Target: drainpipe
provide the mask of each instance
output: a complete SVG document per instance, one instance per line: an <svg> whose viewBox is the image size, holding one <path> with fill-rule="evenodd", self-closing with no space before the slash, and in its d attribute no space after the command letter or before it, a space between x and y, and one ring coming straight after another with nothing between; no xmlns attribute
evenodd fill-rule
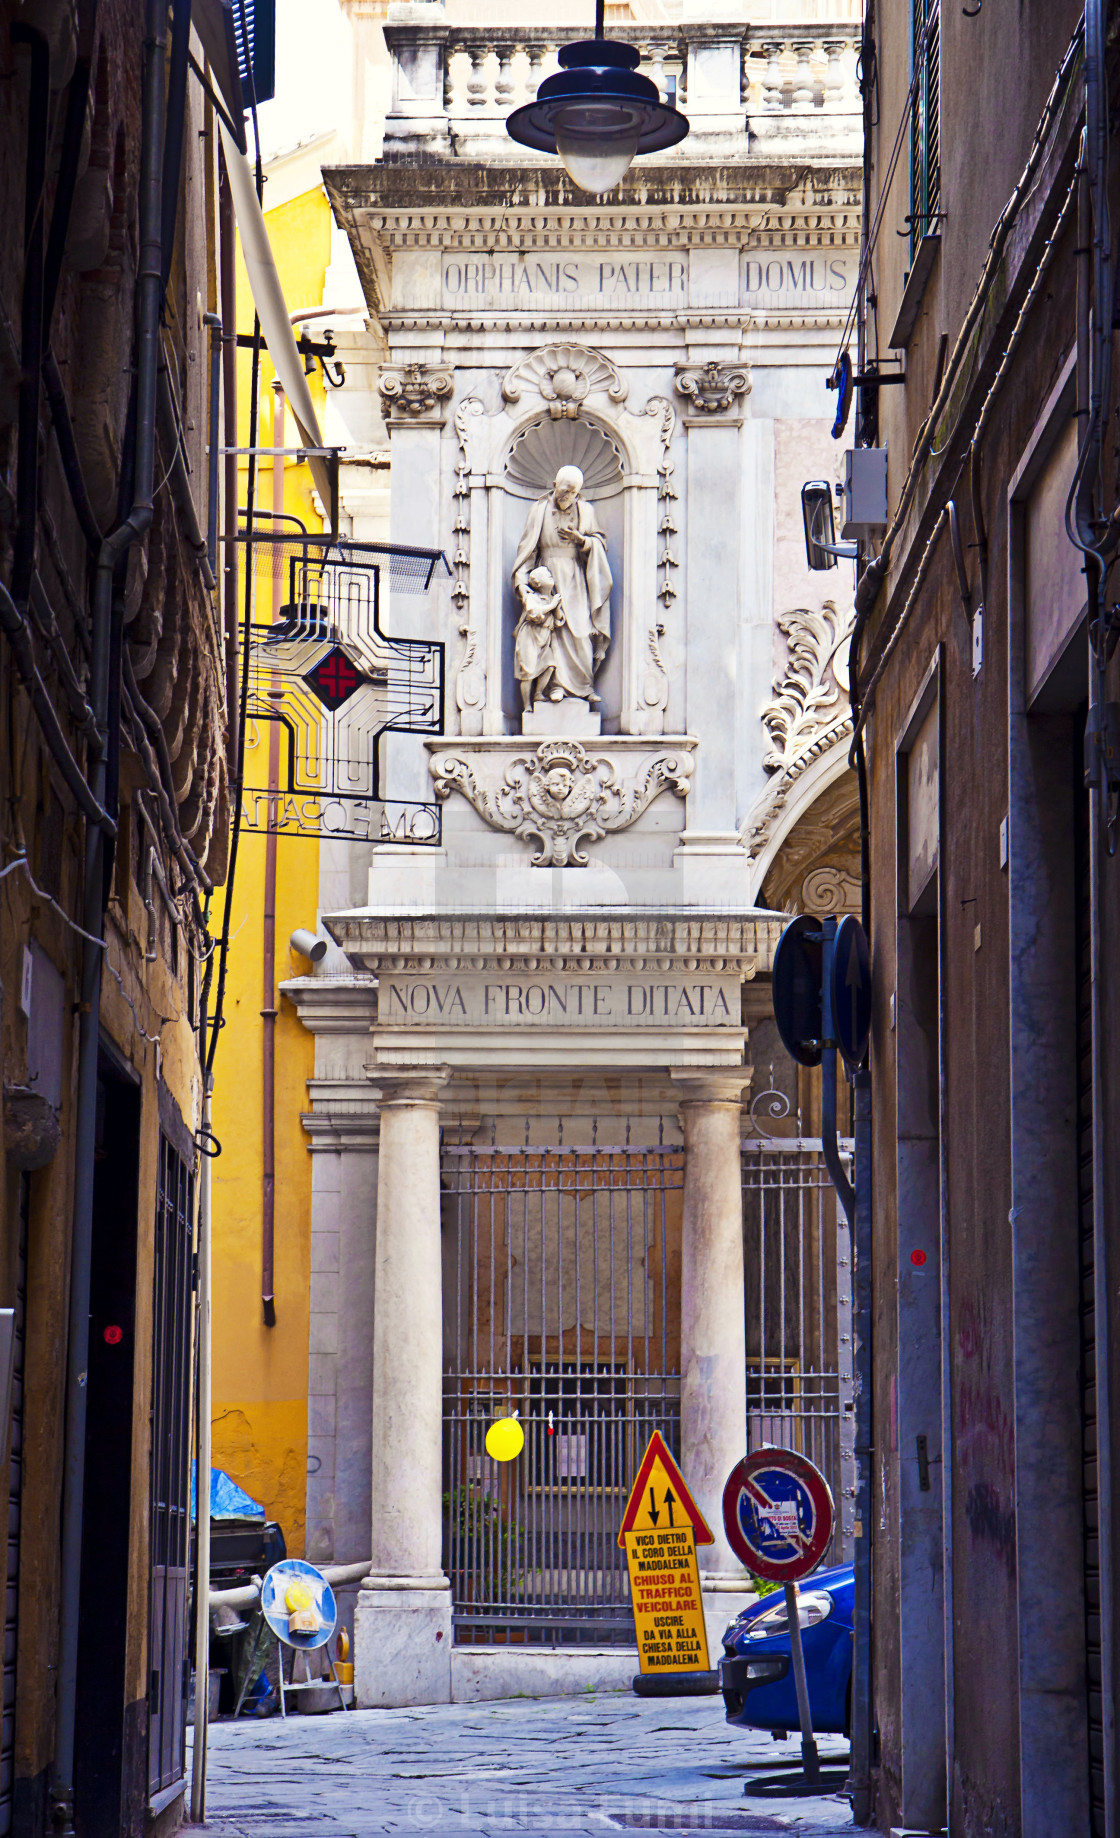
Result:
<svg viewBox="0 0 1120 1838"><path fill-rule="evenodd" d="M224 520L222 581L223 591L228 756L231 762L238 757L239 693L238 512L238 473L235 449L237 442L237 385L235 228L233 207L224 153L219 145L220 310L222 325L222 433L225 449L223 495Z"/></svg>
<svg viewBox="0 0 1120 1838"><path fill-rule="evenodd" d="M210 1474L212 1458L211 1385L211 1153L201 1156L197 1258L198 1304L198 1378L196 1486L195 1655L195 1706L190 1808L191 1823L200 1824L205 1820L208 1722L208 1669L210 1611L209 1592L210 1556ZM208 1077L204 1099L200 1139L209 1146L212 1077Z"/></svg>
<svg viewBox="0 0 1120 1838"><path fill-rule="evenodd" d="M61 1574L58 1683L52 1793L53 1828L60 1838L72 1838L85 1453L93 1201L102 950L98 943L83 946L75 1135L75 1185L71 1265L61 1541ZM139 200L140 248L137 278L133 504L127 516L101 545L94 580L90 700L105 742L111 704L111 660L120 650L123 605L114 592L114 576L130 545L146 532L152 521L159 326L162 292L161 207L167 0L146 0ZM105 853L102 831L92 826L87 830L83 888L83 928L98 941L103 929ZM109 778L105 747L92 769L92 790L98 803L103 803Z"/></svg>
<svg viewBox="0 0 1120 1838"><path fill-rule="evenodd" d="M263 1319L266 1326L276 1325L274 1290L275 1202L275 1031L277 1018L275 957L276 951L277 794L279 779L280 722L268 720L268 826L265 841L265 877L263 910L262 1167L262 1292ZM273 448L273 513L281 518L284 505L284 461L279 451L284 445L284 397L281 385L274 380ZM284 585L282 567L275 566L272 587L272 612L274 623L279 617ZM274 704L282 692L274 672L269 694Z"/></svg>

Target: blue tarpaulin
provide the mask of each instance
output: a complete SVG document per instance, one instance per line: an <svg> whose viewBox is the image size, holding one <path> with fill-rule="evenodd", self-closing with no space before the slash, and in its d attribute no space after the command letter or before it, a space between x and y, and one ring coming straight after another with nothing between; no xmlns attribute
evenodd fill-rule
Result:
<svg viewBox="0 0 1120 1838"><path fill-rule="evenodd" d="M223 1471L211 1468L210 1513L212 1519L255 1518L263 1520L265 1516L265 1508L256 1502L234 1481ZM196 1464L192 1464L191 1487L191 1514L193 1523L197 1513L196 1496Z"/></svg>

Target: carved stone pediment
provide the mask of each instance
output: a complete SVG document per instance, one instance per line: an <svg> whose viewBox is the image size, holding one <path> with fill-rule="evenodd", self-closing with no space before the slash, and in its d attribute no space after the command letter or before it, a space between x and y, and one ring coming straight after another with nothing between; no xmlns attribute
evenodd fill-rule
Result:
<svg viewBox="0 0 1120 1838"><path fill-rule="evenodd" d="M383 365L378 380L378 388L386 421L390 427L401 424L442 426L446 416L446 409L454 387L452 371L449 367L418 362L399 365Z"/></svg>
<svg viewBox="0 0 1120 1838"><path fill-rule="evenodd" d="M746 365L731 365L709 361L701 364L681 364L676 366L675 387L694 411L713 416L730 411L739 399L751 391L750 368Z"/></svg>
<svg viewBox="0 0 1120 1838"><path fill-rule="evenodd" d="M508 403L518 403L526 386L535 390L548 405L550 417L557 420L578 418L582 403L592 394L603 391L612 403L622 403L627 393L628 384L610 360L592 349L572 343L557 343L540 348L513 366L502 383L502 396Z"/></svg>
<svg viewBox="0 0 1120 1838"><path fill-rule="evenodd" d="M445 799L458 790L491 827L540 844L532 859L534 866L586 866L589 858L583 845L630 826L663 790L685 798L694 766L695 741L687 737L670 746L611 746L609 741L586 748L574 739L541 740L534 749L524 743L462 745L435 752L429 763L437 797Z"/></svg>

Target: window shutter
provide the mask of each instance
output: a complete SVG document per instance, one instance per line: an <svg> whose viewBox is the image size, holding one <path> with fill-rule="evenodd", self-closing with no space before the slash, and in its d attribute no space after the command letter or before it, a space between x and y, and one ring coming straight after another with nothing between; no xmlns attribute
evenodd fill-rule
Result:
<svg viewBox="0 0 1120 1838"><path fill-rule="evenodd" d="M233 0L233 5L239 69L245 107L250 108L254 93L258 104L273 98L275 89L276 0ZM253 81L250 85L245 49L245 36L247 34ZM243 8L245 35L241 27Z"/></svg>
<svg viewBox="0 0 1120 1838"><path fill-rule="evenodd" d="M940 203L940 0L912 0L912 69L917 75L911 118L911 251L912 257L922 237L934 227Z"/></svg>

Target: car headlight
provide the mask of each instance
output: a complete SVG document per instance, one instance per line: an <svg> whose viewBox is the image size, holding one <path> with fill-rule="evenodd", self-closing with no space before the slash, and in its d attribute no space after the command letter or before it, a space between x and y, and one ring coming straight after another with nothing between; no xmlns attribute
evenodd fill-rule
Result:
<svg viewBox="0 0 1120 1838"><path fill-rule="evenodd" d="M789 1632L789 1624L784 1594L777 1602L754 1620L746 1630L746 1637L752 1640L769 1638ZM798 1621L802 1630L818 1624L831 1614L834 1600L826 1590L798 1593Z"/></svg>

